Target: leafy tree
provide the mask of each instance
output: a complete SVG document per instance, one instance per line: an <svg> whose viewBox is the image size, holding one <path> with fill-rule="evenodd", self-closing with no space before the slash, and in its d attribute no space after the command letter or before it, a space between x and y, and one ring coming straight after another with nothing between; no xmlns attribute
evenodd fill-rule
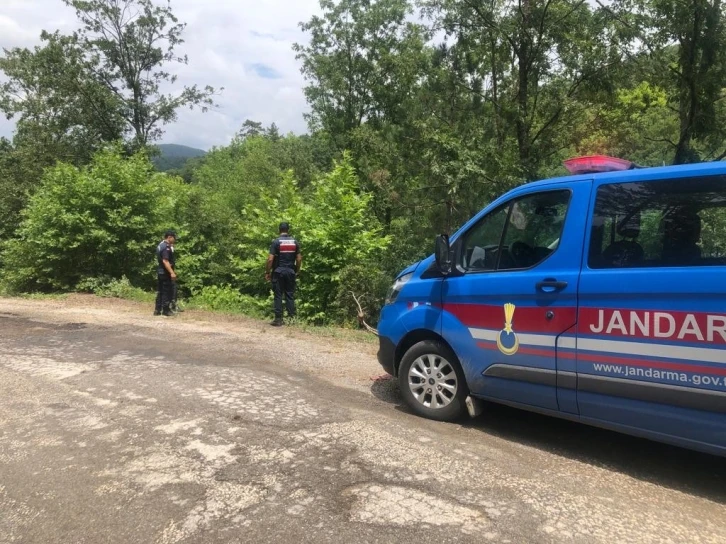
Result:
<svg viewBox="0 0 726 544"><path fill-rule="evenodd" d="M46 152L55 159L82 164L102 143L116 140L131 132L133 147L142 147L160 137L163 125L175 121L179 108L200 106L204 111L212 105L213 88L184 87L176 93L163 93L162 86L176 83L177 77L169 72L168 65L175 63L187 64L187 59L176 54L185 25L179 23L170 6L158 6L151 0L62 0L74 9L82 26L72 37L44 31L41 36L44 44L32 50L16 49L5 51L5 58L0 59L0 68L9 80L0 87L0 109L10 117L19 116L18 137L42 143Z"/></svg>
<svg viewBox="0 0 726 544"><path fill-rule="evenodd" d="M183 43L182 34L186 25L178 21L169 4L161 7L150 0L62 0L73 9L82 25L77 37L85 55L94 62L93 71L95 78L116 97L120 105L119 112L133 132L135 146L143 146L160 137L162 125L175 121L178 108L201 106L203 111L213 104L212 97L215 91L210 85L201 90L197 86L185 87L176 94L164 94L160 88L167 83L175 84L177 77L169 72L165 65L173 63L187 64L188 59L175 53L177 46Z"/></svg>
<svg viewBox="0 0 726 544"><path fill-rule="evenodd" d="M669 134L662 135L662 142L670 147L673 164L679 164L714 158L723 159L726 155L724 124L724 109L721 104L726 73L726 29L723 18L723 8L719 0L618 0L604 9L632 44L629 49L640 70L641 77L651 83L655 83L668 92L668 106L677 114L678 130L674 137Z"/></svg>
<svg viewBox="0 0 726 544"><path fill-rule="evenodd" d="M420 118L432 115L421 104L421 86L425 82L430 63L430 51L425 44L431 35L423 25L410 22L413 5L406 0L343 0L336 2L326 0L321 2L322 13L300 26L311 35L309 46L296 45L295 49L303 63L302 71L308 81L305 92L312 110L307 119L315 133L323 132L338 150L348 149L360 177L361 187L373 196L373 211L386 229L395 218L416 208L419 201L412 186L423 174L422 148Z"/></svg>
<svg viewBox="0 0 726 544"><path fill-rule="evenodd" d="M254 121L249 119L246 119L243 124L241 129L237 132L237 137L242 140L246 138L251 137L261 136L265 135L265 130L261 122Z"/></svg>
<svg viewBox="0 0 726 544"><path fill-rule="evenodd" d="M117 148L96 153L90 165L80 168L62 162L46 171L41 184L22 214L22 222L14 238L5 244L4 257L4 279L16 289L37 290L69 290L85 279L101 277L120 279L124 275L137 284L150 275L154 248L164 229L172 227L179 197L184 194L184 184L179 180L156 172L144 153L125 159Z"/></svg>
<svg viewBox="0 0 726 544"><path fill-rule="evenodd" d="M677 117L669 106L668 92L664 89L646 82L642 82L632 88L624 87L618 89L605 101L600 104L594 104L583 116L582 123L572 128L573 147L570 155L609 154L626 158L642 165L660 165L672 162L672 147L665 142L677 139L679 130Z"/></svg>
<svg viewBox="0 0 726 544"><path fill-rule="evenodd" d="M237 137L227 146L214 149L199 162L190 166L189 179L191 183L190 206L184 213L192 235L185 246L194 255L204 255L205 266L198 271L200 280L207 283L228 284L238 281L233 275L229 260L231 248L236 248L239 241L238 222L243 218L243 234L248 235L247 229L262 219L248 220L253 209L260 209L261 203L267 198L278 200L291 180L295 180L294 190L301 198L313 181L332 165L332 152L325 138L317 136L298 136L290 135L273 139L265 135ZM264 239L257 240L266 250L269 246L268 236L277 228L264 223ZM279 213L279 204L270 204L268 220Z"/></svg>
<svg viewBox="0 0 726 544"><path fill-rule="evenodd" d="M251 206L255 206L263 194L278 191L283 179L283 171L277 166L274 151L275 144L264 137L235 138L229 146L212 149L191 173L191 191L189 205L184 211L184 217L192 235L185 245L186 251L192 255L203 255L204 266L198 269L198 281L222 285L232 283L234 278L230 265L230 257L237 244L237 227L241 212Z"/></svg>
<svg viewBox="0 0 726 544"><path fill-rule="evenodd" d="M115 141L123 136L125 127L118 110L119 105L112 93L94 78L91 72L92 64L85 56L76 38L43 32L41 38L43 44L31 50L17 48L5 51L5 56L0 59L0 69L8 80L0 86L0 108L8 118L17 117L17 129L14 140L16 146L32 151L41 165L52 165L57 160L78 164L87 163L94 151L107 142Z"/></svg>
<svg viewBox="0 0 726 544"><path fill-rule="evenodd" d="M413 8L406 0L338 0L321 0L322 16L316 16L299 26L311 35L309 45L295 44L294 49L302 63L302 72L310 84L304 90L312 111L308 118L311 128L324 130L333 137L335 143L341 150L348 147L350 133L365 122L375 122L390 118L402 118L406 116L406 106L410 103L423 58L419 55L428 36L423 27L408 20Z"/></svg>
<svg viewBox="0 0 726 544"><path fill-rule="evenodd" d="M16 119L16 131L12 144L4 143L0 153L0 239L11 236L18 222L18 213L40 181L44 168L52 166L58 161L80 166L88 163L95 152L108 144L132 135L131 149L143 146L160 136L163 125L174 120L179 107L209 106L214 90L210 88L185 87L177 93L164 94L160 87L176 83L176 77L167 71L169 63L187 63L186 57L179 57L173 52L180 43L184 25L179 23L169 6L157 6L150 0L63 0L74 8L83 26L79 32L70 36L46 32L41 33L41 44L31 50L18 48L6 50L0 60L0 70L7 80L0 84L0 109L7 117Z"/></svg>
<svg viewBox="0 0 726 544"><path fill-rule="evenodd" d="M329 139L325 133L315 133L315 134L298 136L290 134L273 140L275 144L274 149L274 158L280 169L284 171L291 170L300 190L305 190L311 185L312 181L322 173L330 170L333 164L334 157L339 156L334 150Z"/></svg>
<svg viewBox="0 0 726 544"><path fill-rule="evenodd" d="M33 156L28 156L24 151L13 146L11 142L4 138L0 138L0 243L12 237L20 220L20 213L26 203L27 195L31 188L31 181L40 177L43 168L38 168ZM2 260L0 255L0 269L2 266Z"/></svg>
<svg viewBox="0 0 726 544"><path fill-rule="evenodd" d="M455 83L491 106L492 131L499 147L511 137L516 142L519 168L522 176L529 180L541 177L540 167L555 157L569 142L563 140L569 124L578 118L580 99L588 88L605 84L611 67L620 61L621 52L607 20L594 13L588 4L579 0L523 0L519 2L502 2L474 0L423 0L424 12L434 20L456 44L451 48L459 52L458 61L461 67Z"/></svg>

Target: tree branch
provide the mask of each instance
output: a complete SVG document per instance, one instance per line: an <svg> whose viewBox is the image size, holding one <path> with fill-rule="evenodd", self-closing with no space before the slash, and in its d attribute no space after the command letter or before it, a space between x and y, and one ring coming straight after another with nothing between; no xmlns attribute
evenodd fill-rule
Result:
<svg viewBox="0 0 726 544"><path fill-rule="evenodd" d="M378 335L378 331L374 328L366 323L365 319L365 315L358 298L351 290L351 294L358 308L357 317L360 325L364 327L367 331L373 334Z"/></svg>

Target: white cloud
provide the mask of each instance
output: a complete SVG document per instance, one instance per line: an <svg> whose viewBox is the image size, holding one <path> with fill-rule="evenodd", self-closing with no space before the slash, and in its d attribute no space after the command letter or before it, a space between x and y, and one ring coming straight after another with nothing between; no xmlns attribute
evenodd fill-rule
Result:
<svg viewBox="0 0 726 544"><path fill-rule="evenodd" d="M205 114L198 110L180 111L177 122L167 126L163 141L186 144L207 149L215 145L225 145L247 117L267 125L275 122L282 132L305 133L306 126L302 115L307 109L302 89L304 82L292 46L294 42L305 42L307 38L299 29L298 23L307 20L320 9L317 0L171 0L172 8L181 21L186 22L185 42L177 52L188 55L189 65L174 66L173 71L179 76L178 84L223 87L224 91L216 99L219 107ZM31 47L38 44L41 30L71 32L77 23L73 12L59 0L0 0L0 48ZM1 118L0 123L0 136L11 136L14 124Z"/></svg>

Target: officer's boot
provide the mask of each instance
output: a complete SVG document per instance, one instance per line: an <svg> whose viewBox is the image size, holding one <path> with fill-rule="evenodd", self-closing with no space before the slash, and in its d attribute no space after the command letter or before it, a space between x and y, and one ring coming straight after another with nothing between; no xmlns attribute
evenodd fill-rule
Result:
<svg viewBox="0 0 726 544"><path fill-rule="evenodd" d="M280 318L276 318L272 321L271 325L276 327L283 326L283 320L280 316Z"/></svg>

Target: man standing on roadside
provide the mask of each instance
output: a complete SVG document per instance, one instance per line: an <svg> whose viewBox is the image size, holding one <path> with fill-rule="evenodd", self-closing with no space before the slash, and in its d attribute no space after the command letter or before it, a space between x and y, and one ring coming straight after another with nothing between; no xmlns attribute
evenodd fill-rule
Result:
<svg viewBox="0 0 726 544"><path fill-rule="evenodd" d="M272 242L267 260L265 277L267 281L271 281L274 294L274 310L275 318L271 325L276 326L283 326L283 315L282 298L285 297L288 316L294 319L296 312L294 297L296 285L296 277L300 270L302 259L299 243L289 234L289 225L286 221L279 224L280 236Z"/></svg>
<svg viewBox="0 0 726 544"><path fill-rule="evenodd" d="M174 314L185 311L178 303L178 290L179 286L178 281L172 281L172 294L171 296L170 307L171 310ZM174 253L175 249L175 244L172 244L171 249L172 254L174 257L173 261L175 264L175 259Z"/></svg>
<svg viewBox="0 0 726 544"><path fill-rule="evenodd" d="M170 316L173 315L170 308L173 295L173 284L177 278L174 270L175 262L173 248L176 238L176 233L173 231L167 231L163 239L156 249L157 263L157 274L158 284L156 302L154 315Z"/></svg>

